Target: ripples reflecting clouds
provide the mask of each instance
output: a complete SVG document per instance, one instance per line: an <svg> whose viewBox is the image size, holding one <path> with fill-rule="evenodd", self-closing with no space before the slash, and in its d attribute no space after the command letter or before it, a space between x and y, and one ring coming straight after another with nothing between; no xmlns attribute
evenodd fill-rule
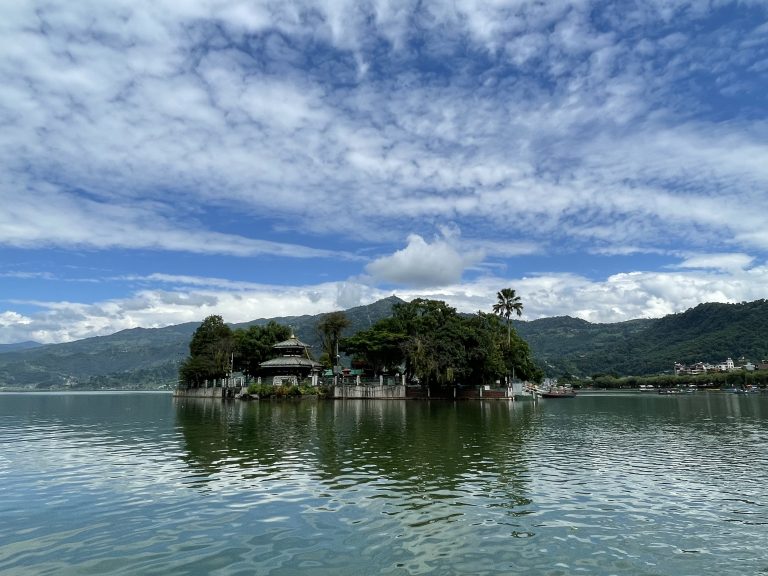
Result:
<svg viewBox="0 0 768 576"><path fill-rule="evenodd" d="M161 395L48 397L21 395L2 397L0 408L0 574L393 574L755 574L768 567L768 451L764 443L768 413L768 398L600 396L526 404L491 403L363 402L229 403L173 400Z"/></svg>

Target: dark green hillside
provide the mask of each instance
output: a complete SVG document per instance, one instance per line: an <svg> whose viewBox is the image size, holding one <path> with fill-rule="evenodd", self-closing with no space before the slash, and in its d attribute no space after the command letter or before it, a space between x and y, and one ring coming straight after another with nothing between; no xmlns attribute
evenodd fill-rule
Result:
<svg viewBox="0 0 768 576"><path fill-rule="evenodd" d="M0 385L11 387L34 388L46 388L65 384L119 387L144 383L151 388L174 379L179 361L188 351L187 346L197 322L161 328L153 329L138 328L126 330L107 336L90 338L67 343L43 346L24 351L10 352L0 355Z"/></svg>
<svg viewBox="0 0 768 576"><path fill-rule="evenodd" d="M655 320L634 320L620 323L604 324L591 323L580 319L564 316L516 323L517 331L529 344L536 359L550 376L559 376L568 374L584 376L600 372L615 370L614 366L627 353L629 343L634 336L643 332Z"/></svg>
<svg viewBox="0 0 768 576"><path fill-rule="evenodd" d="M685 312L651 320L636 320L612 324L595 324L567 317L546 319L517 323L518 332L528 341L537 359L551 375L571 375L586 376L601 373L612 373L618 375L641 375L672 371L675 362L691 363L697 361L718 362L730 357L735 360L743 356L755 363L768 357L768 302L763 299L749 303L733 304L710 303L699 305Z"/></svg>
<svg viewBox="0 0 768 576"><path fill-rule="evenodd" d="M652 371L670 370L675 361L690 363L701 361L721 362L729 356L735 360L742 356L757 363L768 356L768 300L759 300L750 303L732 304L713 303L701 304L685 312L664 317L653 322L643 336L632 343L640 356L647 359ZM627 359L621 364L623 373L637 373L637 362Z"/></svg>
<svg viewBox="0 0 768 576"><path fill-rule="evenodd" d="M15 343L9 344L0 344L0 354L14 351L30 349L39 347L44 345L37 342L31 341L26 341L24 342Z"/></svg>

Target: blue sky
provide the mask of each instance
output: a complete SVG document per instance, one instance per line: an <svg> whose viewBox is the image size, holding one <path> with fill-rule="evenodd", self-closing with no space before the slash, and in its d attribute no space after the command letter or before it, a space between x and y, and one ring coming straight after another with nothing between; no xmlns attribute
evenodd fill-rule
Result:
<svg viewBox="0 0 768 576"><path fill-rule="evenodd" d="M635 2L488 0L445 2L352 1L286 2L139 0L10 1L0 9L0 342L62 342L139 326L156 327L221 315L228 321L324 312L372 302L386 296L441 298L463 311L489 310L500 287L513 287L523 299L525 319L567 314L602 323L666 315L706 301L737 302L768 297L768 5L764 2L647 0Z"/></svg>

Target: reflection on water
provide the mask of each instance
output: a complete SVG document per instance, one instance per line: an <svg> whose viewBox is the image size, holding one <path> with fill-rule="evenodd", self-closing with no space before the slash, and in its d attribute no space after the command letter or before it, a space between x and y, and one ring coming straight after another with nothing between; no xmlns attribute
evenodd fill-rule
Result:
<svg viewBox="0 0 768 576"><path fill-rule="evenodd" d="M0 573L29 574L449 574L747 574L768 570L768 451L764 442L768 420L768 398L718 394L666 397L654 395L600 395L526 403L490 402L359 401L231 402L171 398L165 395L0 395Z"/></svg>
<svg viewBox="0 0 768 576"><path fill-rule="evenodd" d="M344 535L335 545L349 541L350 553L385 555L405 573L424 573L441 564L441 559L455 558L455 548L476 539L477 530L484 526L506 527L493 537L502 539L522 533L514 517L526 513L526 460L521 449L535 408L532 404L490 403L320 402L307 401L222 404L218 402L177 400L177 422L183 434L191 465L205 476L201 485L247 492L246 498L298 508L321 542ZM468 545L463 562L486 562L485 554ZM342 554L335 569L356 571L346 565L350 559ZM276 525L292 521L277 511L272 519ZM329 553L325 546L298 554L304 559L306 554ZM330 558L307 560L324 565Z"/></svg>

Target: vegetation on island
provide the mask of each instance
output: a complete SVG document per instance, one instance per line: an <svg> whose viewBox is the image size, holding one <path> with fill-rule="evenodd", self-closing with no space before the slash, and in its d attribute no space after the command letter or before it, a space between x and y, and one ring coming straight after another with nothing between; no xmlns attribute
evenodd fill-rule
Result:
<svg viewBox="0 0 768 576"><path fill-rule="evenodd" d="M407 380L431 387L489 384L504 380L513 374L522 379L539 380L543 374L534 361L528 346L509 326L505 327L498 316L480 311L475 315L462 315L442 301L418 298L410 302L397 303L393 307L392 316L380 320L369 329L360 331L353 336L342 340L340 348L352 357L353 366L365 367L377 373L395 374L403 370Z"/></svg>
<svg viewBox="0 0 768 576"><path fill-rule="evenodd" d="M341 331L350 324L343 311L326 314L318 321L317 330L322 336L325 365L332 365L337 358L337 350L349 355L354 366L368 371L371 375L403 373L408 381L432 388L462 385L476 385L507 381L513 376L538 381L543 375L534 362L528 346L509 325L509 313L522 307L512 291L505 292L509 306L502 309L494 307L495 314L479 312L475 315L462 315L442 301L422 299L394 304L391 316L380 320L366 330L359 331L353 336L341 339ZM289 329L272 322L266 325L233 330L225 324L221 316L210 316L195 330L189 345L190 355L179 368L180 379L186 386L201 386L204 382L226 377L233 371L240 371L249 376L257 376L259 363L274 356L273 344L289 337ZM299 395L299 390L285 389L282 396ZM506 315L507 325L502 324L501 318Z"/></svg>
<svg viewBox="0 0 768 576"><path fill-rule="evenodd" d="M189 355L181 364L179 370L179 379L185 386L200 386L206 381L224 378L233 372L241 372L250 377L257 375L259 364L275 356L272 346L276 343L290 337L290 329L271 321L264 325L254 325L233 330L225 323L220 315L213 315L206 318L193 334L189 346Z"/></svg>
<svg viewBox="0 0 768 576"><path fill-rule="evenodd" d="M338 364L339 348L339 344L343 331L350 326L350 321L343 311L334 311L321 317L317 324L317 333L321 336L322 352L318 361L323 364L326 368L331 368Z"/></svg>

